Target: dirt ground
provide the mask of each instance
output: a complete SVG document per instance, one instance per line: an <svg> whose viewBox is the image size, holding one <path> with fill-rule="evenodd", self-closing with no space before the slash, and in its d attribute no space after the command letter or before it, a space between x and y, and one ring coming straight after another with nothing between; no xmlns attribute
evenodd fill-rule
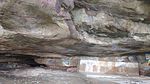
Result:
<svg viewBox="0 0 150 84"><path fill-rule="evenodd" d="M20 69L12 71L0 71L0 84L149 84L150 82L150 78L148 77L133 77L115 76L110 76L94 74L90 74L86 73L87 74L77 73L73 73L60 71L56 71L40 68L32 68L30 69L24 69L20 70Z"/></svg>

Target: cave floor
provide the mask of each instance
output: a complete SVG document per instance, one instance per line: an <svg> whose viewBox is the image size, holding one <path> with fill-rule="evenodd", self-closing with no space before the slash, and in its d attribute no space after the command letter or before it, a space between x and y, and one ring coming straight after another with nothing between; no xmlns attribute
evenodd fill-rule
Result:
<svg viewBox="0 0 150 84"><path fill-rule="evenodd" d="M60 71L56 70L52 70L41 68L32 68L28 69L19 69L11 71L0 71L0 84L149 84L150 82L150 77L140 76L142 77L131 77L116 75L102 75L98 74L82 73L75 73Z"/></svg>

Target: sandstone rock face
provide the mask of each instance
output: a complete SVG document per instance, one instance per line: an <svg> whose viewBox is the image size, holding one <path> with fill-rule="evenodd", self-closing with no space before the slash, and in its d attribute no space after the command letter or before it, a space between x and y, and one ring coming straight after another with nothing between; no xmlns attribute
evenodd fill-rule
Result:
<svg viewBox="0 0 150 84"><path fill-rule="evenodd" d="M150 46L150 12L149 7L150 9L150 2L147 0L0 0L0 50L1 56L7 56L7 54L11 54L19 56L23 55L31 57L33 56L38 57L51 57L56 56L60 57L65 56L87 56L102 57L109 56L107 57L116 56L125 56L129 55L132 56L138 54L144 54L144 52L149 52L150 50L149 46ZM139 57L140 61L144 58ZM132 57L128 60L133 60Z"/></svg>

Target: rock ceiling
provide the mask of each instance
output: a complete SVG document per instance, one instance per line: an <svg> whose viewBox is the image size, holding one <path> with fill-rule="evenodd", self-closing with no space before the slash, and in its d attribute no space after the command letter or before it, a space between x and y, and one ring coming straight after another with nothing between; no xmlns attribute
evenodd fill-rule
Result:
<svg viewBox="0 0 150 84"><path fill-rule="evenodd" d="M32 55L45 57L50 55L53 56L57 55L74 56L119 56L137 53L142 53L150 51L150 9L150 2L147 0L0 0L0 53L7 53L27 55Z"/></svg>

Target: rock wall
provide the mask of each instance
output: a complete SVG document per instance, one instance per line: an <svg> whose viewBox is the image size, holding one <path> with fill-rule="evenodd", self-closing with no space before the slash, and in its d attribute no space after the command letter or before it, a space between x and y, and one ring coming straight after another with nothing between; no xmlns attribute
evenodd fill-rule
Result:
<svg viewBox="0 0 150 84"><path fill-rule="evenodd" d="M1 56L6 57L8 53L9 55L14 56L14 54L18 56L22 56L22 55L34 58L60 56L58 57L67 56L77 56L100 57L126 56L131 55L137 56L145 53L150 51L150 41L149 43L150 37L150 3L148 0L0 0L0 52Z"/></svg>

